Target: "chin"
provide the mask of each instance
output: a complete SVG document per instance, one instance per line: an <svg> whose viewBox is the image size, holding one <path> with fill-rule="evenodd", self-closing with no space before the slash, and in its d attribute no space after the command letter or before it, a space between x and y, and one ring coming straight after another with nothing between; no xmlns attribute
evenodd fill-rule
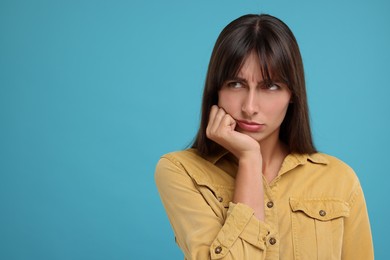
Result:
<svg viewBox="0 0 390 260"><path fill-rule="evenodd" d="M240 133L242 133L251 137L257 141L260 142L266 137L261 133L256 133L252 132L240 131Z"/></svg>

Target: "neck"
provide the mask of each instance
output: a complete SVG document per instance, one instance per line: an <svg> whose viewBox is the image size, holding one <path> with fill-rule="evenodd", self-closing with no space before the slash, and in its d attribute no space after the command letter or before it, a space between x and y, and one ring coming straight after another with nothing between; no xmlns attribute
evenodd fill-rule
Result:
<svg viewBox="0 0 390 260"><path fill-rule="evenodd" d="M266 140L260 144L262 157L263 173L269 182L274 179L277 175L285 157L287 156L288 152L288 147L278 139L274 140Z"/></svg>

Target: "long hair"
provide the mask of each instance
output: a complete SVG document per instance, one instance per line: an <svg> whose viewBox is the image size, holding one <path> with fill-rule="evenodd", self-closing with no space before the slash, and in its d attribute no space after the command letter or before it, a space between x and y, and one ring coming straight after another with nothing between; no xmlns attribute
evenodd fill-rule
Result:
<svg viewBox="0 0 390 260"><path fill-rule="evenodd" d="M206 130L212 105L218 104L218 93L225 81L237 75L245 60L250 53L254 52L258 55L264 79L276 79L286 83L292 94L291 102L280 128L279 139L288 146L290 152L303 154L316 152L312 138L310 126L303 63L297 42L293 34L287 25L277 18L266 14L256 15L249 15L242 16L228 24L221 32L216 42L211 56L206 78L201 109L201 119L199 129L192 146L198 150L202 155L211 155L223 148L219 145L206 137Z"/></svg>

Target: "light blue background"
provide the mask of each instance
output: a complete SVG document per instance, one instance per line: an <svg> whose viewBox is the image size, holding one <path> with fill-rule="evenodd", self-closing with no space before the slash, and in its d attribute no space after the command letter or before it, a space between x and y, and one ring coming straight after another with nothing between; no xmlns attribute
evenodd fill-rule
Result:
<svg viewBox="0 0 390 260"><path fill-rule="evenodd" d="M159 156L167 152L184 148L190 143L197 129L203 84L211 49L220 31L228 22L246 13L270 13L284 20L294 32L300 45L305 65L314 136L319 150L338 156L354 168L362 182L370 215L377 259L385 259L388 254L390 176L387 164L390 142L389 134L390 4L387 0L347 1L299 1L283 0L245 1L230 0L174 1L41 1L0 0L0 259L182 259L154 184L154 168Z"/></svg>

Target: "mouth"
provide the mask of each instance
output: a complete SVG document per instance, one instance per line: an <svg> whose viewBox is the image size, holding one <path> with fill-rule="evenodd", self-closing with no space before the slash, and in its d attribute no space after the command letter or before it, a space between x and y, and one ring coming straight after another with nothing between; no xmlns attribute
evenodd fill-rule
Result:
<svg viewBox="0 0 390 260"><path fill-rule="evenodd" d="M242 130L250 132L257 132L261 130L265 127L265 124L261 124L259 123L242 120L236 120L238 127Z"/></svg>

